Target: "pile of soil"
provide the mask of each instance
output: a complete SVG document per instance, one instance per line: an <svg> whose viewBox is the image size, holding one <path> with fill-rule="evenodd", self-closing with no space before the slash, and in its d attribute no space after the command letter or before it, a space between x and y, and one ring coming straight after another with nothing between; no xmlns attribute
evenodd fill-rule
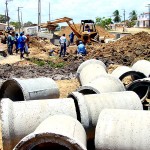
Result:
<svg viewBox="0 0 150 150"><path fill-rule="evenodd" d="M99 26L96 26L96 30L97 30L100 36L108 38L114 38L114 35L108 32L103 28ZM60 36L65 33L66 34L66 38L69 39L69 35L72 31L70 27L68 26L64 28L63 28L59 34L59 36ZM79 30L80 32L80 24L75 24L75 26L78 32Z"/></svg>
<svg viewBox="0 0 150 150"><path fill-rule="evenodd" d="M87 59L92 58L102 59L110 63L118 64L123 65L127 65L127 66L131 65L138 60L143 59L150 60L150 34L149 34L146 32L140 32L134 35L127 35L120 39L115 42L104 44L91 46L88 50L88 54Z"/></svg>
<svg viewBox="0 0 150 150"><path fill-rule="evenodd" d="M11 64L0 65L0 77L3 81L4 80L11 78L32 78L43 77L47 77L51 78L55 80L66 80L73 79L75 78L77 69L81 62L82 61L77 61L68 64L61 68L54 68L49 65L39 66L33 64L29 64L25 65L26 64L25 62L23 66L23 62L21 62L21 65L17 65L19 64L17 63L10 65Z"/></svg>

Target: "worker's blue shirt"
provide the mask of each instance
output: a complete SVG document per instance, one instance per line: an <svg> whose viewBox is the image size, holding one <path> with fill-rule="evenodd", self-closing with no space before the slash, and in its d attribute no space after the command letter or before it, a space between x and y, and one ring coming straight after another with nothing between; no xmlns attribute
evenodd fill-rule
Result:
<svg viewBox="0 0 150 150"><path fill-rule="evenodd" d="M25 38L23 36L19 36L18 41L18 48L24 48L25 44Z"/></svg>
<svg viewBox="0 0 150 150"><path fill-rule="evenodd" d="M85 55L86 53L86 49L84 44L79 44L78 47L77 51L79 55L79 53L80 53Z"/></svg>

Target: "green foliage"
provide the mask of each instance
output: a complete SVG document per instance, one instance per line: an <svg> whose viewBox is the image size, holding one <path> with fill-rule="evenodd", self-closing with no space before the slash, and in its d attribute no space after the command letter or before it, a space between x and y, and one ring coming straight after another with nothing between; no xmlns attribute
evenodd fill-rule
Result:
<svg viewBox="0 0 150 150"><path fill-rule="evenodd" d="M133 10L133 11L129 13L129 18L131 21L136 20L137 20L137 14L135 10Z"/></svg>
<svg viewBox="0 0 150 150"><path fill-rule="evenodd" d="M113 13L114 18L113 21L116 22L120 22L121 21L121 17L118 10L115 10Z"/></svg>
<svg viewBox="0 0 150 150"><path fill-rule="evenodd" d="M17 30L19 27L19 22L15 22L11 21L10 24L13 25Z"/></svg>
<svg viewBox="0 0 150 150"><path fill-rule="evenodd" d="M0 22L2 23L6 23L6 21L10 20L10 17L7 18L7 16L0 14Z"/></svg>
<svg viewBox="0 0 150 150"><path fill-rule="evenodd" d="M96 20L96 25L98 25L104 28L105 28L109 29L109 25L110 25L112 21L111 18L107 18L103 17L104 18L97 17Z"/></svg>
<svg viewBox="0 0 150 150"><path fill-rule="evenodd" d="M33 23L31 21L27 21L29 22L24 23L24 27L28 27L32 25Z"/></svg>
<svg viewBox="0 0 150 150"><path fill-rule="evenodd" d="M64 62L59 62L55 63L51 61L47 60L45 61L40 59L34 58L30 58L29 61L31 61L33 63L37 64L39 66L43 66L48 65L53 68L63 68L65 64Z"/></svg>
<svg viewBox="0 0 150 150"><path fill-rule="evenodd" d="M126 22L126 26L130 28L131 27L132 27L137 23L135 21L131 21L127 20Z"/></svg>

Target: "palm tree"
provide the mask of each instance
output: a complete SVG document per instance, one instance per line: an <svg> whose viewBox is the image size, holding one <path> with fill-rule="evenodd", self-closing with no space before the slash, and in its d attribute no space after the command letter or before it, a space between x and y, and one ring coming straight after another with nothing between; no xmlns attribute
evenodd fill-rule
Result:
<svg viewBox="0 0 150 150"><path fill-rule="evenodd" d="M113 13L114 18L113 21L116 22L120 22L121 20L121 16L119 15L119 11L117 10L116 9Z"/></svg>
<svg viewBox="0 0 150 150"><path fill-rule="evenodd" d="M129 18L131 21L136 20L137 20L137 14L135 10L133 10L133 11L129 13Z"/></svg>

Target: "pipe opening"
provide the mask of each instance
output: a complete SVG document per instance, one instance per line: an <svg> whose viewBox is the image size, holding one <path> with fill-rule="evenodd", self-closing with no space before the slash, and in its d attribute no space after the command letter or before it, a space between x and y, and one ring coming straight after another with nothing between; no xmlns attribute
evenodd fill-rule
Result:
<svg viewBox="0 0 150 150"><path fill-rule="evenodd" d="M37 145L30 150L68 150L70 149L66 147L57 143L53 143L49 142L47 143L42 143L38 145Z"/></svg>
<svg viewBox="0 0 150 150"><path fill-rule="evenodd" d="M134 91L136 94L137 92L137 94L140 98L141 99L142 99L147 96L147 93L149 88L147 86L141 85L142 86L131 87L133 88L128 88L128 90Z"/></svg>
<svg viewBox="0 0 150 150"><path fill-rule="evenodd" d="M128 72L127 72L120 76L119 79L122 81L124 85L128 85L134 81L140 79L146 78L146 77L143 73L134 71L130 71Z"/></svg>
<svg viewBox="0 0 150 150"><path fill-rule="evenodd" d="M18 84L16 83L18 82L12 81L7 81L2 85L1 89L0 94L1 92L0 97L1 98L9 98L13 101L23 101L24 100L24 96L22 90Z"/></svg>
<svg viewBox="0 0 150 150"><path fill-rule="evenodd" d="M77 92L84 94L83 95L96 94L98 94L92 89L82 89Z"/></svg>

